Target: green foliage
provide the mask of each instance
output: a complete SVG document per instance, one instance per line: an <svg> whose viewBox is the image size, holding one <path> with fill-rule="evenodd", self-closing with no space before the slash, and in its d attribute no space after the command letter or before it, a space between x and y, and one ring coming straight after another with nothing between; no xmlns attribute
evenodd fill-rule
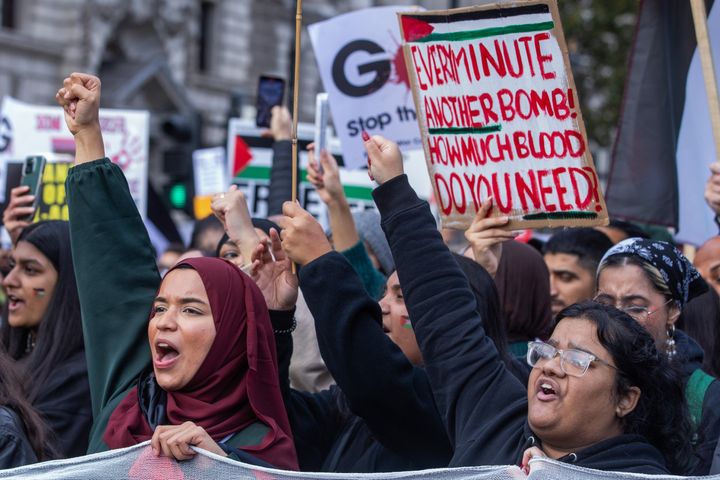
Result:
<svg viewBox="0 0 720 480"><path fill-rule="evenodd" d="M608 148L612 146L621 106L625 79L627 72L628 58L634 33L636 17L639 1L635 0L558 0L559 8L569 52L570 60L590 143L592 147Z"/></svg>

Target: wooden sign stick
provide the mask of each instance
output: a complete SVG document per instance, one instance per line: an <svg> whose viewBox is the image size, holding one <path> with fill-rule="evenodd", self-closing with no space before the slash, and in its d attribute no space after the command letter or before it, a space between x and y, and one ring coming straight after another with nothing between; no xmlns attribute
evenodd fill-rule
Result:
<svg viewBox="0 0 720 480"><path fill-rule="evenodd" d="M692 11L703 74L708 100L708 104L711 120L711 125L715 146L716 154L719 157L714 160L720 163L720 101L718 97L718 93L717 82L713 63L713 59L707 27L707 18L704 0L691 0Z"/></svg>
<svg viewBox="0 0 720 480"><path fill-rule="evenodd" d="M292 176L291 201L296 203L297 199L298 173L298 140L297 136L298 114L298 100L299 92L300 70L301 29L302 25L302 0L297 0L296 6L295 45L293 92L292 137ZM297 266L293 261L292 266L292 273L297 274Z"/></svg>
<svg viewBox="0 0 720 480"><path fill-rule="evenodd" d="M301 33L302 19L302 0L297 0L296 7L295 53L294 68L293 90L292 139L292 190L291 199L294 203L297 199L298 153L297 147L298 147L297 131L298 119L298 107L300 64Z"/></svg>

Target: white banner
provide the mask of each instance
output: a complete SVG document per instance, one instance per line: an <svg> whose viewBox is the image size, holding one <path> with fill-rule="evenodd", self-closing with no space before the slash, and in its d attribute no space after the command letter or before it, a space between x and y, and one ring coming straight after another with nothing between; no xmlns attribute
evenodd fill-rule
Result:
<svg viewBox="0 0 720 480"><path fill-rule="evenodd" d="M210 480L229 478L247 480L428 480L590 480L637 480L641 479L670 480L689 478L666 475L650 475L592 470L544 458L531 459L529 463L529 473L525 473L516 465L477 466L456 468L442 468L427 470L362 474L356 473L336 473L294 472L254 466L222 457L196 447L192 447L196 454L191 459L179 462L167 457L154 455L147 441L131 447L79 457L34 464L22 467L0 471L0 479L17 480L66 480L82 478L88 480L107 480L122 479L141 480L160 478ZM720 474L701 478L711 480L719 480Z"/></svg>
<svg viewBox="0 0 720 480"><path fill-rule="evenodd" d="M336 131L341 143L346 168L361 168L367 163L361 135L363 129L372 134L378 134L397 142L403 151L422 149L422 144L401 44L399 27L396 12L403 11L420 10L416 7L392 6L353 11L312 25L308 28L323 84L328 95L330 108Z"/></svg>
<svg viewBox="0 0 720 480"><path fill-rule="evenodd" d="M0 185L5 185L5 173L4 160L20 160L29 155L44 155L49 161L66 160L73 157L75 152L74 140L65 123L61 107L31 105L5 96L0 112ZM149 113L145 111L110 109L100 109L100 120L104 140L106 156L122 168L139 211L144 219L147 209L147 185L149 126ZM4 191L0 188L0 196L4 196Z"/></svg>

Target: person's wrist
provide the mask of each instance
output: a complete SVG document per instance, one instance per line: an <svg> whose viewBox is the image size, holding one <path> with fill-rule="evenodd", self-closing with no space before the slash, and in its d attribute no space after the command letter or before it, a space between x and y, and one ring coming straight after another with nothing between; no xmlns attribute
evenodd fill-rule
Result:
<svg viewBox="0 0 720 480"><path fill-rule="evenodd" d="M74 133L74 136L76 143L81 142L86 143L91 142L95 142L99 136L101 138L101 129L99 121L88 125L82 126L78 131Z"/></svg>
<svg viewBox="0 0 720 480"><path fill-rule="evenodd" d="M312 252L312 255L310 255L301 261L297 262L302 266L304 266L312 262L326 254L332 251L332 248L328 245L323 247L316 250Z"/></svg>
<svg viewBox="0 0 720 480"><path fill-rule="evenodd" d="M105 158L105 153L103 140L99 122L82 128L74 134L76 148L75 163L79 164L95 160Z"/></svg>
<svg viewBox="0 0 720 480"><path fill-rule="evenodd" d="M380 175L375 174L374 176L377 183L381 185L390 181L404 174L404 170L402 168L396 171L391 171L386 175Z"/></svg>
<svg viewBox="0 0 720 480"><path fill-rule="evenodd" d="M327 204L328 209L340 209L349 207L347 200L344 195L340 194L330 194Z"/></svg>
<svg viewBox="0 0 720 480"><path fill-rule="evenodd" d="M287 141L291 140L291 135L287 134L276 134L278 135L273 135L274 140L277 141Z"/></svg>

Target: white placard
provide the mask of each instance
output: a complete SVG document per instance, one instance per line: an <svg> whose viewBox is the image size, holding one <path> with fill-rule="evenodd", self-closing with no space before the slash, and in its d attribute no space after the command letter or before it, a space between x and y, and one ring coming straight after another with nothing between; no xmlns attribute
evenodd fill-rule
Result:
<svg viewBox="0 0 720 480"><path fill-rule="evenodd" d="M398 143L402 151L422 149L422 144L400 40L400 34L396 13L421 10L417 7L398 6L365 9L345 14L312 25L308 28L324 87L327 93L336 132L341 143L346 168L359 168L367 165L361 134L364 129L370 134L378 134Z"/></svg>
<svg viewBox="0 0 720 480"><path fill-rule="evenodd" d="M194 181L195 191L195 196L208 196L223 192L228 188L228 183L226 177L226 172L225 161L226 155L224 147L215 147L214 148L200 149L193 152Z"/></svg>
<svg viewBox="0 0 720 480"><path fill-rule="evenodd" d="M5 172L4 161L22 159L29 155L45 155L50 161L74 156L75 150L74 140L65 123L62 107L56 106L43 106L28 104L6 96L2 103L0 122L3 126L0 132L0 159L2 164L0 178L0 185L4 185ZM100 120L107 157L122 168L129 185L130 191L141 215L145 217L147 209L147 182L149 127L149 115L148 111L109 109L100 109ZM4 196L4 191L0 188L0 196Z"/></svg>

